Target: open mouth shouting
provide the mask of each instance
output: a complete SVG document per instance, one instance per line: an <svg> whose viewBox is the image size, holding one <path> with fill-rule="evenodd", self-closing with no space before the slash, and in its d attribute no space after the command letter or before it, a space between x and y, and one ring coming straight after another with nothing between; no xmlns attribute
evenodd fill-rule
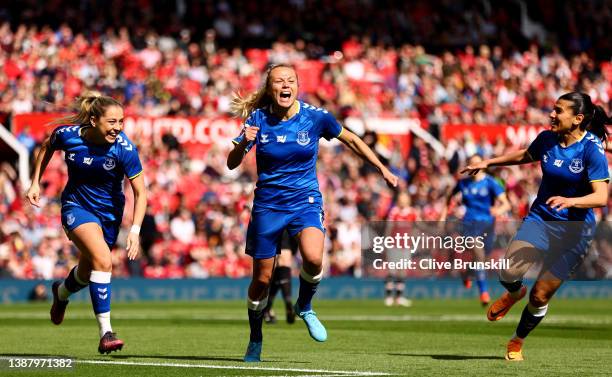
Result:
<svg viewBox="0 0 612 377"><path fill-rule="evenodd" d="M292 92L289 90L284 90L279 93L278 104L283 107L287 107L291 106L292 102Z"/></svg>

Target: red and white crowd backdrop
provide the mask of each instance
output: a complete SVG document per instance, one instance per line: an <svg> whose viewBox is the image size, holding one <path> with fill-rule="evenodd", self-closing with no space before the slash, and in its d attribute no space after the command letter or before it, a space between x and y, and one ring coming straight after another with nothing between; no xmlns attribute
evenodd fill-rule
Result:
<svg viewBox="0 0 612 377"><path fill-rule="evenodd" d="M238 119L225 116L215 117L159 117L125 116L124 132L138 145L161 144L162 136L168 133L174 135L191 157L196 158L213 146L225 149L232 147L231 139L240 134L242 124ZM379 141L388 148L399 147L403 154L407 153L410 143L409 130L405 125L409 123L420 124L419 119L371 119L364 123L361 119L348 119L345 123L350 127L356 127L359 134L366 129L379 133ZM49 123L58 118L63 114L41 113L26 113L13 116L12 127L13 133L17 135L27 128L30 135L39 142L52 132L56 126Z"/></svg>
<svg viewBox="0 0 612 377"><path fill-rule="evenodd" d="M538 134L543 131L551 127L543 125L521 125L489 124L485 125L479 124L447 124L442 129L442 136L443 140L462 139L468 137L477 142L485 138L491 143L495 143L498 139L502 139L506 143L515 146L525 146L535 139Z"/></svg>
<svg viewBox="0 0 612 377"><path fill-rule="evenodd" d="M125 116L125 133L138 145L161 144L162 136L168 133L174 135L189 155L196 158L213 146L226 150L232 146L231 140L241 132L242 124L238 119L225 116L213 117L161 117ZM477 142L485 138L494 143L499 139L513 146L525 146L535 139L538 134L549 127L544 125L468 124L446 124L441 129L442 142L454 139L464 139L468 137ZM351 117L345 120L345 124L357 134L361 134L366 130L377 131L379 142L388 150L399 149L405 157L408 153L411 142L410 127L427 128L427 123L417 118L372 118L366 119ZM63 115L48 113L26 113L13 116L12 130L17 136L27 127L29 134L39 142L56 127L49 123Z"/></svg>

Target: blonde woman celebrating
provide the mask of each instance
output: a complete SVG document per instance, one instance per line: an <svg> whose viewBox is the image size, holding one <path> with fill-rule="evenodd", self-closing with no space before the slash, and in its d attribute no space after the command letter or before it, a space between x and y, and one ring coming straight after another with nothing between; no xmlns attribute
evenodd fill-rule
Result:
<svg viewBox="0 0 612 377"><path fill-rule="evenodd" d="M246 252L253 257L253 277L249 287L247 301L250 329L250 340L244 359L247 363L261 361L263 311L266 306L269 286L276 255L279 251L282 232L286 229L290 236L297 239L303 262L300 274L299 296L295 305L295 312L305 323L311 337L321 343L327 339L327 332L312 309L311 301L322 278L322 262L324 247L324 218L322 197L317 183L316 166L319 140L322 136L327 139L337 138L363 159L375 165L390 186L396 186L398 179L378 159L370 148L358 137L341 126L332 115L325 110L297 100L299 86L297 74L290 65L278 65L270 68L265 77L264 86L246 98L237 97L234 103L234 112L245 120L245 129L234 141L235 146L228 156L227 165L231 170L239 166L247 152L255 145L258 174L259 175L250 222L247 232Z"/></svg>

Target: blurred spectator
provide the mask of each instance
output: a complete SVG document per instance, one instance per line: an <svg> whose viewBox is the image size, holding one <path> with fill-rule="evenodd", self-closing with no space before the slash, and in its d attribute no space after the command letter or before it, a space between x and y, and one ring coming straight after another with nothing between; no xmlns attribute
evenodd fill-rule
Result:
<svg viewBox="0 0 612 377"><path fill-rule="evenodd" d="M33 289L31 291L28 297L28 300L32 302L41 301L47 301L49 297L48 296L48 292L45 285L41 283L35 285Z"/></svg>
<svg viewBox="0 0 612 377"><path fill-rule="evenodd" d="M170 231L173 237L178 240L185 244L190 244L194 238L195 232L195 225L190 212L184 209L180 211L179 215L173 218L170 222Z"/></svg>

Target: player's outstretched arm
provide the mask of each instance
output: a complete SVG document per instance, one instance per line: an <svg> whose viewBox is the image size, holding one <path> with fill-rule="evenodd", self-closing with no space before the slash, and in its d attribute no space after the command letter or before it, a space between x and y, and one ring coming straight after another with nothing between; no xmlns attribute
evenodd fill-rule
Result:
<svg viewBox="0 0 612 377"><path fill-rule="evenodd" d="M518 165L533 162L534 160L531 155L527 151L527 149L522 149L517 151L509 153L508 154L481 161L475 164L466 166L459 173L473 175L477 174L480 170L485 169L489 167L500 166L505 166Z"/></svg>
<svg viewBox="0 0 612 377"><path fill-rule="evenodd" d="M372 150L355 134L343 128L343 132L337 138L342 142L351 150L365 161L367 161L374 165L381 173L389 186L394 187L398 186L398 177L391 173L387 167L383 165Z"/></svg>
<svg viewBox="0 0 612 377"><path fill-rule="evenodd" d="M140 241L139 234L146 210L147 202L147 197L143 174L141 174L130 180L130 184L134 194L134 203L133 224L128 235L126 245L128 259L133 260L137 257L140 250Z"/></svg>
<svg viewBox="0 0 612 377"><path fill-rule="evenodd" d="M32 178L31 186L26 193L26 196L32 206L40 207L40 179L53 155L54 149L51 147L50 136L44 140L36 157Z"/></svg>
<svg viewBox="0 0 612 377"><path fill-rule="evenodd" d="M234 147L228 156L227 163L227 167L232 170L239 166L247 152L247 147L255 140L259 127L252 126L244 128L244 136L240 142L234 144Z"/></svg>

